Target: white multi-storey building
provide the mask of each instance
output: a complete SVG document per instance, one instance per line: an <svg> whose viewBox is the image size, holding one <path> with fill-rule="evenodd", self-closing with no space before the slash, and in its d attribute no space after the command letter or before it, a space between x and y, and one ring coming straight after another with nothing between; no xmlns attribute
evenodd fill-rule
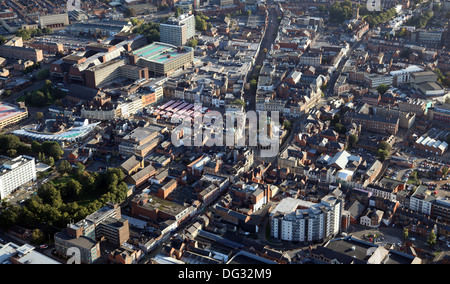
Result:
<svg viewBox="0 0 450 284"><path fill-rule="evenodd" d="M292 198L286 198L277 206L271 214L271 233L272 237L286 241L307 242L323 241L338 234L340 230L340 223L342 212L343 203L340 199L331 195L324 197L320 203L314 203Z"/></svg>
<svg viewBox="0 0 450 284"><path fill-rule="evenodd" d="M436 197L432 195L431 194L427 187L423 186L419 186L414 193L410 198L410 209L417 212L424 214L428 216L431 216L432 208L434 203L436 199Z"/></svg>
<svg viewBox="0 0 450 284"><path fill-rule="evenodd" d="M366 189L370 192L371 192L376 196L382 197L382 198L391 200L392 201L396 201L396 192L378 185L369 185Z"/></svg>
<svg viewBox="0 0 450 284"><path fill-rule="evenodd" d="M36 173L35 160L33 157L25 156L20 156L4 163L0 168L0 199L3 199L10 195L10 194L24 184L37 179Z"/></svg>
<svg viewBox="0 0 450 284"><path fill-rule="evenodd" d="M160 24L160 28L161 42L169 44L176 46L181 46L185 44L194 37L195 33L195 20L194 15L183 14L177 18L173 17L169 18L165 23Z"/></svg>

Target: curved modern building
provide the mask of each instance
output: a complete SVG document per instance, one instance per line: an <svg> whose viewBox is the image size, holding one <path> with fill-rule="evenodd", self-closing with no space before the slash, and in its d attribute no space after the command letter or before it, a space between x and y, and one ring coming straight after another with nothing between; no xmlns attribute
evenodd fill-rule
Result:
<svg viewBox="0 0 450 284"><path fill-rule="evenodd" d="M67 142L72 143L77 142L81 140L87 136L100 122L96 122L98 123L94 123L80 126L76 126L60 132L54 133L48 133L33 131L32 127L28 126L18 130L12 131L15 135L28 138L33 140L42 141L55 141L60 143Z"/></svg>

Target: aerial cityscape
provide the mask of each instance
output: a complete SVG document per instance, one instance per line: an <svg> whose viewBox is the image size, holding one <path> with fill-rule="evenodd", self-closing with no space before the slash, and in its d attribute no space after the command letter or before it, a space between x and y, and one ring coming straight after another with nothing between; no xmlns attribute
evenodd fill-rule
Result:
<svg viewBox="0 0 450 284"><path fill-rule="evenodd" d="M203 265L298 264L450 264L450 0L11 0L0 0L0 264L199 264ZM247 272L224 270L220 278L273 278L270 268ZM180 278L213 279L213 272L186 270L176 275Z"/></svg>

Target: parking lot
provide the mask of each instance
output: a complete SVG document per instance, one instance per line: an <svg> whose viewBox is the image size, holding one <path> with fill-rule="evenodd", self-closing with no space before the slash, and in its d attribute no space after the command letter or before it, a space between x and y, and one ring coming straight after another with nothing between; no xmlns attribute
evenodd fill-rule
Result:
<svg viewBox="0 0 450 284"><path fill-rule="evenodd" d="M373 229L360 225L351 225L348 233L357 238L363 240L374 243L380 246L384 246L389 243L395 247L399 247L403 245L403 230L399 228L385 227Z"/></svg>
<svg viewBox="0 0 450 284"><path fill-rule="evenodd" d="M86 47L89 44L93 42L93 40L91 39L81 38L64 35L60 35L54 34L56 35L50 35L44 36L38 39L45 41L44 42L60 43L63 44L65 49L69 49L69 50Z"/></svg>

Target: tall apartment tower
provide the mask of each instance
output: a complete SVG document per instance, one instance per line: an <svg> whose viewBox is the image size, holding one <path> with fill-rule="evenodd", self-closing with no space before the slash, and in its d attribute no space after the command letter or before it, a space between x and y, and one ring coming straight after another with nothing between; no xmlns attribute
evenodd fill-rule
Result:
<svg viewBox="0 0 450 284"><path fill-rule="evenodd" d="M28 182L36 180L36 168L35 161L33 157L25 156L20 156L6 162L0 166L0 199L4 199L22 185Z"/></svg>
<svg viewBox="0 0 450 284"><path fill-rule="evenodd" d="M36 173L35 160L33 157L25 156L19 156L6 162L0 166L0 200L5 198L12 193L21 186L31 181L35 181L37 178Z"/></svg>
<svg viewBox="0 0 450 284"><path fill-rule="evenodd" d="M186 44L189 40L193 38L195 34L195 20L194 15L183 14L178 17L173 17L169 18L166 22L160 25L160 41L164 43L170 44L178 47Z"/></svg>
<svg viewBox="0 0 450 284"><path fill-rule="evenodd" d="M340 231L341 222L343 207L343 203L341 199L331 195L327 195L322 199L320 203L313 203L308 201L304 201L299 199L289 198L284 199L270 214L271 230L271 236L284 241L292 241L304 243L319 241L320 242L330 239L337 235Z"/></svg>

